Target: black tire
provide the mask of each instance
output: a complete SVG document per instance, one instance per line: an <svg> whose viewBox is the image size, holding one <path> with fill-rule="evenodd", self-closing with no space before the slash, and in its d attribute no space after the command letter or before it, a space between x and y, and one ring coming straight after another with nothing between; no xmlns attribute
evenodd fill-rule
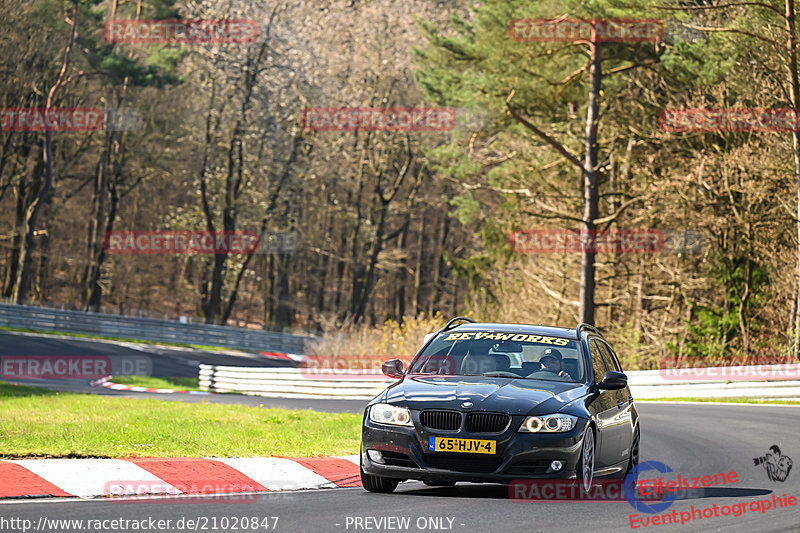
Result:
<svg viewBox="0 0 800 533"><path fill-rule="evenodd" d="M593 428L589 426L586 431L583 438L577 470L577 480L579 487L585 494L589 494L592 488L595 457L596 448Z"/></svg>
<svg viewBox="0 0 800 533"><path fill-rule="evenodd" d="M637 424L631 443L628 466L623 477L624 481L627 477L628 473L637 465L639 464L640 454L640 432L639 427ZM633 482L636 484L636 481Z"/></svg>
<svg viewBox="0 0 800 533"><path fill-rule="evenodd" d="M360 473L362 484L365 490L376 493L392 493L396 488L400 481L401 480L388 478L366 474L361 468Z"/></svg>

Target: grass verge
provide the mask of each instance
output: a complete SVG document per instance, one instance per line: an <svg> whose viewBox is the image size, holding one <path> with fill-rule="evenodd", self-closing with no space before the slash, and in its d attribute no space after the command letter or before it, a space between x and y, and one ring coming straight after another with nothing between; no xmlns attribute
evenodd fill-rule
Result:
<svg viewBox="0 0 800 533"><path fill-rule="evenodd" d="M800 405L800 400L766 399L754 399L745 397L723 398L703 398L682 397L678 398L664 398L642 399L636 399L637 402L682 402L697 402L710 403L708 402L721 403L748 404L766 404L789 405Z"/></svg>
<svg viewBox="0 0 800 533"><path fill-rule="evenodd" d="M118 398L58 392L0 382L0 458L45 457L217 457L345 455L359 453L361 415L346 413L323 413L307 410L292 410L222 404L173 402Z"/></svg>
<svg viewBox="0 0 800 533"><path fill-rule="evenodd" d="M79 338L121 342L126 342L140 344L190 348L209 351L226 351L235 349L224 347L170 342L166 341L155 341L131 338L124 338L78 333L53 331L14 327L0 326L0 331L42 334Z"/></svg>
<svg viewBox="0 0 800 533"><path fill-rule="evenodd" d="M153 388L199 391L199 378L187 377L158 377L134 375L126 375L122 376L113 376L110 381L120 384Z"/></svg>

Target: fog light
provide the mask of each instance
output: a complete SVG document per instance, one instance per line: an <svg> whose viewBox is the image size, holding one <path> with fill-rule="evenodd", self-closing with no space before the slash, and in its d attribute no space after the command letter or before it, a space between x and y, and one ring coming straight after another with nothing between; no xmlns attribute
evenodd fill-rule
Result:
<svg viewBox="0 0 800 533"><path fill-rule="evenodd" d="M384 464L384 460L380 451L371 449L367 452L371 461L380 464Z"/></svg>
<svg viewBox="0 0 800 533"><path fill-rule="evenodd" d="M556 460L555 460L551 462L549 467L547 473L557 472L561 470L564 466L565 465L564 461Z"/></svg>

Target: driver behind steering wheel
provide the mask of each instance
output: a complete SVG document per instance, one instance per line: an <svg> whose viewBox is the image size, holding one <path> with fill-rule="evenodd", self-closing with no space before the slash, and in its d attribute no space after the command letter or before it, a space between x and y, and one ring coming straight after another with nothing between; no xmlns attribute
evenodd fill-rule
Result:
<svg viewBox="0 0 800 533"><path fill-rule="evenodd" d="M546 348L540 357L539 361L541 365L541 371L546 371L551 372L561 377L570 378L570 376L567 372L563 370L562 355L559 350L552 348Z"/></svg>

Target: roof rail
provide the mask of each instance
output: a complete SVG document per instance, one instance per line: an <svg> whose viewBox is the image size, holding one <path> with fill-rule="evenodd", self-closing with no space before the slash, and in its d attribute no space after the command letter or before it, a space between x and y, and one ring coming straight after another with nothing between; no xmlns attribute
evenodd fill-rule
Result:
<svg viewBox="0 0 800 533"><path fill-rule="evenodd" d="M582 330L587 330L601 337L603 337L602 333L594 326L590 324L586 323L579 323L576 328L576 332L579 339Z"/></svg>
<svg viewBox="0 0 800 533"><path fill-rule="evenodd" d="M475 321L469 318L465 317L456 317L447 322L447 324L439 331L443 332L453 328L455 323L459 321L464 321L472 323L475 323Z"/></svg>

